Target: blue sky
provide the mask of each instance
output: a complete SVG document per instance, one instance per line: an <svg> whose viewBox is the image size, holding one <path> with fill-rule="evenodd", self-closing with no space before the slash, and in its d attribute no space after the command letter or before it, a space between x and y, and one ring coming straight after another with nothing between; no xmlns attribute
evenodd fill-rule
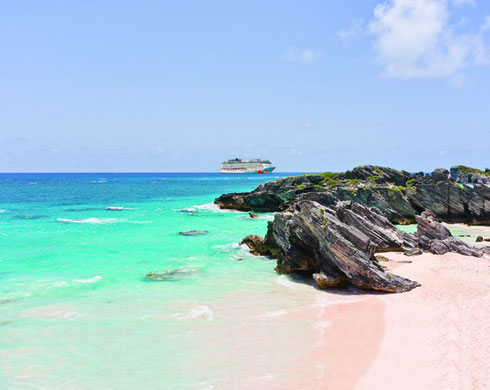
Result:
<svg viewBox="0 0 490 390"><path fill-rule="evenodd" d="M0 4L0 171L92 172L123 171L217 171L222 160L234 157L271 159L280 171L338 171L362 164L380 164L413 171L434 169L461 163L483 168L490 166L490 1L455 0L181 1L106 1L13 1Z"/></svg>

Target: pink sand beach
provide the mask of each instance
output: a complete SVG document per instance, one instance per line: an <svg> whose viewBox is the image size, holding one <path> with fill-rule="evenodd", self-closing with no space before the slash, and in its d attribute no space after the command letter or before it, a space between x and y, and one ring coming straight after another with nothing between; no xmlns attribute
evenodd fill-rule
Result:
<svg viewBox="0 0 490 390"><path fill-rule="evenodd" d="M455 254L437 255L425 254L421 256L410 258L398 253L388 253L387 257L393 261L385 263L395 273L420 282L422 286L408 293L375 295L359 303L340 305L332 310L328 320L334 324L327 338L326 362L332 369L326 379L325 385L316 388L340 389L487 389L490 381L490 285L490 259L468 257Z"/></svg>
<svg viewBox="0 0 490 390"><path fill-rule="evenodd" d="M331 389L336 390L367 389L486 389L490 380L490 285L490 259L469 257L454 254L407 257L400 253L384 253L391 261L382 263L392 272L419 282L423 285L407 293L391 294L353 290L319 291L308 285L282 279L290 288L279 285L264 296L238 292L228 296L222 302L208 302L211 311L218 314L215 321L224 321L220 334L216 334L216 323L204 324L195 342L209 347L209 360L196 359L192 364L194 373L203 379L203 386L215 389ZM264 312L263 302L271 302ZM209 379L209 372L214 372L216 376Z"/></svg>

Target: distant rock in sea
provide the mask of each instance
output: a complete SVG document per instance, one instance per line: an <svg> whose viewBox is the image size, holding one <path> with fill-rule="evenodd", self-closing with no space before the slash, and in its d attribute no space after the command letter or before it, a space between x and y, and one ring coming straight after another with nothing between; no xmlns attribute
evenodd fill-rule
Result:
<svg viewBox="0 0 490 390"><path fill-rule="evenodd" d="M179 232L180 235L187 236L194 236L208 234L209 232L205 230L191 230L187 231Z"/></svg>

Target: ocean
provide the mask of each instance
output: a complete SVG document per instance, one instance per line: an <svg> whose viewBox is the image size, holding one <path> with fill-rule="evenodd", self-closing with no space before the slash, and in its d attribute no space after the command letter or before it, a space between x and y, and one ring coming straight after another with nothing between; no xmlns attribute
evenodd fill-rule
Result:
<svg viewBox="0 0 490 390"><path fill-rule="evenodd" d="M218 209L212 202L222 193L252 190L261 183L291 174L252 175L225 175L202 173L96 174L0 174L0 389L273 389L294 388L299 378L312 378L312 383L300 383L313 389L325 378L324 356L329 347L318 343L329 330L329 320L324 318L325 307L366 298L356 290L326 292L315 289L306 281L294 276L279 275L274 271L275 261L253 255L237 244L248 234L264 235L273 214L264 213L254 220L246 213ZM186 230L206 230L208 234L184 237L178 233ZM161 274L160 280L148 280L147 273ZM468 233L463 226L455 226L455 233ZM413 231L416 226L406 226L404 230ZM474 243L474 232L467 240Z"/></svg>
<svg viewBox="0 0 490 390"><path fill-rule="evenodd" d="M237 245L248 234L264 234L273 214L263 214L252 220L247 213L219 210L213 203L215 197L227 192L249 191L264 182L291 174L253 175L225 175L202 173L97 174L0 174L0 389L201 389L230 388L231 383L265 384L280 375L284 378L294 374L287 368L296 362L294 354L288 357L283 348L294 348L291 334L306 334L313 325L310 320L300 318L278 328L278 319L285 313L315 302L318 292L309 286L276 274L274 261L250 255L247 249ZM187 230L207 230L207 235L183 236L178 233ZM164 281L147 280L147 273L162 273Z"/></svg>

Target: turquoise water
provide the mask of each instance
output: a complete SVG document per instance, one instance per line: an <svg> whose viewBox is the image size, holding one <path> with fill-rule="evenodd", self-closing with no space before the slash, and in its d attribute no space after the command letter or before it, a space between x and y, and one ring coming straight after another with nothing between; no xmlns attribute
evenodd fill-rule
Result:
<svg viewBox="0 0 490 390"><path fill-rule="evenodd" d="M307 332L312 322L299 318L278 329L275 318L304 304L316 291L309 286L290 286L288 281L274 272L274 262L253 256L236 244L247 234L265 234L267 221L272 219L272 214L261 214L259 219L250 219L247 213L221 211L212 204L214 198L225 192L251 190L259 184L280 176L276 174L265 176L196 174L1 174L0 202L0 389L184 389L231 388L234 379L246 384L254 376L268 380L280 375L286 379L292 372L287 365L295 360L277 347L287 338L292 348L291 332ZM164 281L148 281L144 276L150 272L162 273L171 272ZM209 230L209 234L200 236L181 236L180 230ZM260 359L264 362L252 370L249 359ZM110 211L107 207L123 208Z"/></svg>
<svg viewBox="0 0 490 390"><path fill-rule="evenodd" d="M151 174L0 174L0 389L257 389L322 388L327 369L320 360L328 348L319 342L330 323L320 315L327 305L359 299L353 291L346 295L316 290L309 285L275 273L273 261L252 255L237 244L247 234L264 234L273 214L262 214L254 220L245 213L219 210L212 203L221 193L251 190L261 183L285 175ZM466 240L474 242L475 232L461 225L450 226L454 234L471 234ZM185 230L205 230L210 233L200 236L184 236L177 234ZM145 277L150 272L164 274L164 281L149 281ZM298 382L303 377L313 381L306 384ZM412 232L417 227L407 226L402 229Z"/></svg>

